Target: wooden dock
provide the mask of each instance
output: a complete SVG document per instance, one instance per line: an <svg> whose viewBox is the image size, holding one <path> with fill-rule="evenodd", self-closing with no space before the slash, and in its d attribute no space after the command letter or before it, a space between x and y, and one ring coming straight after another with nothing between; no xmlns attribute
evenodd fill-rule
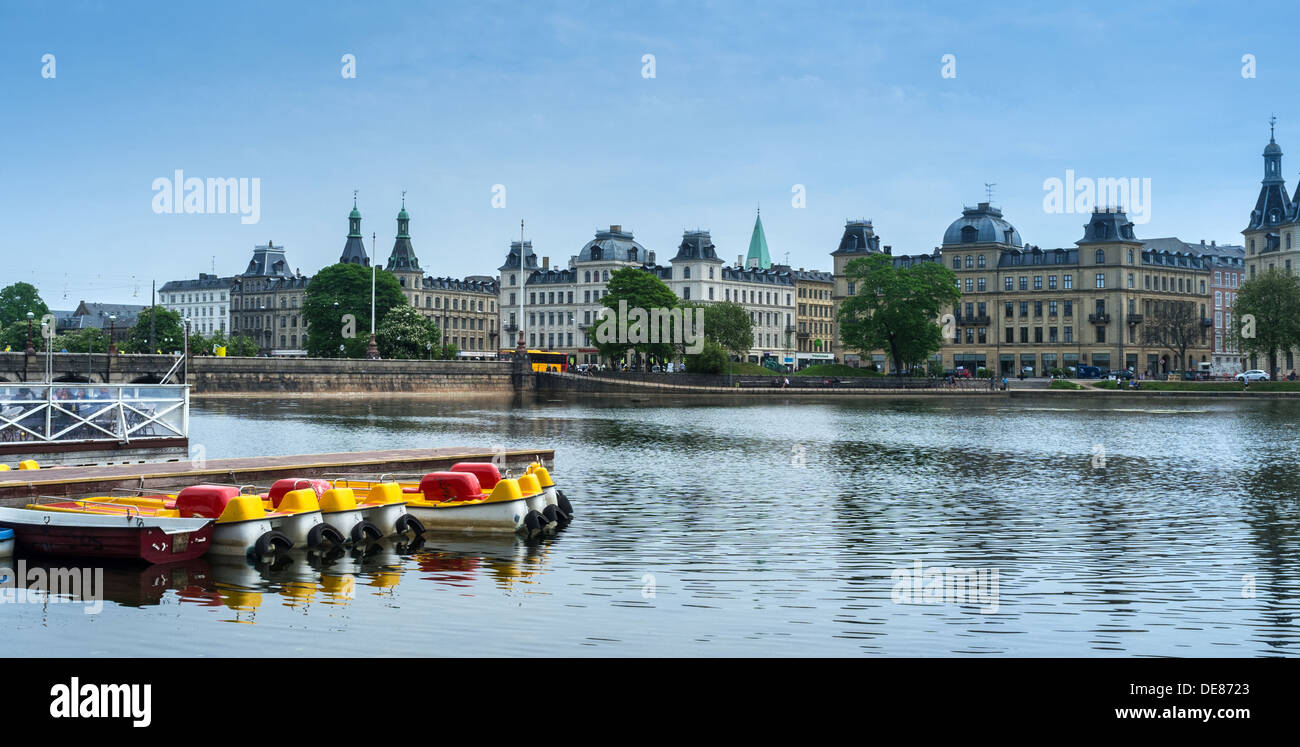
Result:
<svg viewBox="0 0 1300 747"><path fill-rule="evenodd" d="M58 467L37 470L0 472L0 506L22 505L40 497L80 497L108 494L114 490L127 489L163 490L201 483L266 486L277 479L288 477L325 477L342 474L362 475L385 473L408 475L444 470L459 461L492 461L494 453L474 447L446 447L427 449L408 449L220 459L77 467ZM540 460L549 467L554 466L554 449L510 450L495 455L503 471L511 470L518 475L530 462Z"/></svg>

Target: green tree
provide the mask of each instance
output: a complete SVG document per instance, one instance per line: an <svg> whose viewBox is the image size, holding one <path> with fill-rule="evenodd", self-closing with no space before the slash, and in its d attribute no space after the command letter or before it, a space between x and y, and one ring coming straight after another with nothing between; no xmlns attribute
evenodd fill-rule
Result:
<svg viewBox="0 0 1300 747"><path fill-rule="evenodd" d="M671 289L656 276L639 268L629 267L613 272L606 286L608 292L600 301L609 310L601 320L595 323L592 336L602 356L612 360L620 359L629 349L664 360L676 357L682 345L671 342L674 337L681 340L680 331L664 330L657 324L652 324L652 320L678 307L678 299ZM619 320L620 307L625 310L627 319Z"/></svg>
<svg viewBox="0 0 1300 747"><path fill-rule="evenodd" d="M229 357L253 357L257 355L259 348L255 341L249 337L240 335L230 338L227 347L226 355Z"/></svg>
<svg viewBox="0 0 1300 747"><path fill-rule="evenodd" d="M108 332L92 327L56 336L54 343L54 351L66 350L70 353L85 353L88 349L96 353L105 353L108 349Z"/></svg>
<svg viewBox="0 0 1300 747"><path fill-rule="evenodd" d="M848 281L856 286L856 293L842 303L838 316L845 347L867 354L879 349L888 352L896 371L901 371L905 365L921 361L943 347L942 330L937 321L944 309L954 305L960 298L953 272L938 262L921 262L909 268L895 267L891 255L874 254L851 261L844 269Z"/></svg>
<svg viewBox="0 0 1300 747"><path fill-rule="evenodd" d="M182 350L185 344L183 323L179 312L156 306L142 310L137 317L135 325L131 328L122 347L123 352L134 353L156 353L160 351L164 354ZM152 329L153 344L151 348L151 318L155 319Z"/></svg>
<svg viewBox="0 0 1300 747"><path fill-rule="evenodd" d="M441 358L447 360L453 360L458 358L459 349L457 344L450 342L441 348Z"/></svg>
<svg viewBox="0 0 1300 747"><path fill-rule="evenodd" d="M729 360L727 352L719 343L713 340L706 339L699 354L685 356L686 369L688 373L719 374L723 372Z"/></svg>
<svg viewBox="0 0 1300 747"><path fill-rule="evenodd" d="M753 346L754 341L752 320L749 312L740 304L733 302L720 302L709 304L698 304L682 303L685 308L703 308L703 330L705 339L716 343L725 352L742 358Z"/></svg>
<svg viewBox="0 0 1300 747"><path fill-rule="evenodd" d="M0 328L4 328L18 321L26 322L26 313L31 312L38 321L43 315L49 313L48 307L41 298L36 288L27 282L16 282L0 290Z"/></svg>
<svg viewBox="0 0 1300 747"><path fill-rule="evenodd" d="M435 348L440 358L442 353L441 332L435 322L413 307L403 304L392 309L386 314L377 328L377 343L382 357L392 359L416 359L430 357L430 351Z"/></svg>
<svg viewBox="0 0 1300 747"><path fill-rule="evenodd" d="M1233 333L1238 349L1248 354L1267 356L1270 375L1276 377L1279 353L1300 346L1300 277L1274 268L1241 283L1235 304L1236 320Z"/></svg>
<svg viewBox="0 0 1300 747"><path fill-rule="evenodd" d="M306 350L310 357L338 357L341 343L346 357L360 358L366 355L369 340L371 297L371 269L354 264L340 263L321 269L308 284L303 305L303 317L308 326ZM389 310L407 303L399 283L393 274L380 269L375 276L375 312L381 324ZM345 321L346 315L351 315L356 322Z"/></svg>

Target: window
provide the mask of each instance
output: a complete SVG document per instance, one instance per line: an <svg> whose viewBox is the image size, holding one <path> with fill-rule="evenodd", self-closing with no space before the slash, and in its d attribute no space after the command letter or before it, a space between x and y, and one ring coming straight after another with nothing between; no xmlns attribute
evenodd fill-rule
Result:
<svg viewBox="0 0 1300 747"><path fill-rule="evenodd" d="M1028 327L1020 327L1020 342L1028 344Z"/></svg>
<svg viewBox="0 0 1300 747"><path fill-rule="evenodd" d="M1101 343L1105 343L1106 339L1106 327L1102 326L1095 327L1096 335L1096 342L1100 344Z"/></svg>
<svg viewBox="0 0 1300 747"><path fill-rule="evenodd" d="M965 267L968 269L974 266L974 255L965 255Z"/></svg>
<svg viewBox="0 0 1300 747"><path fill-rule="evenodd" d="M1019 289L1023 291L1028 289L1028 276L1019 276Z"/></svg>
<svg viewBox="0 0 1300 747"><path fill-rule="evenodd" d="M1056 317L1058 313L1058 301L1053 300L1049 302L1048 309L1049 307L1049 316Z"/></svg>
<svg viewBox="0 0 1300 747"><path fill-rule="evenodd" d="M973 279L969 277L965 279L965 291L968 293L973 291Z"/></svg>
<svg viewBox="0 0 1300 747"><path fill-rule="evenodd" d="M1033 281L1033 286L1034 290L1042 290L1043 286L1043 280L1042 276L1034 276Z"/></svg>
<svg viewBox="0 0 1300 747"><path fill-rule="evenodd" d="M683 268L683 279L691 279L691 267L687 266Z"/></svg>
<svg viewBox="0 0 1300 747"><path fill-rule="evenodd" d="M986 268L986 259L984 255L979 255L977 259L977 268ZM1288 235L1288 249L1289 247L1289 233Z"/></svg>
<svg viewBox="0 0 1300 747"><path fill-rule="evenodd" d="M961 269L961 260L959 256L954 256L952 262L953 269Z"/></svg>
<svg viewBox="0 0 1300 747"><path fill-rule="evenodd" d="M1072 289L1072 275L1067 274L1063 276L1063 289Z"/></svg>
<svg viewBox="0 0 1300 747"><path fill-rule="evenodd" d="M1133 273L1128 273L1127 278L1127 286L1130 290L1135 288L1135 277Z"/></svg>
<svg viewBox="0 0 1300 747"><path fill-rule="evenodd" d="M1096 273L1096 288L1105 288L1105 277L1104 273Z"/></svg>
<svg viewBox="0 0 1300 747"><path fill-rule="evenodd" d="M1071 343L1073 340L1073 330L1072 326L1064 326L1063 329L1063 339L1065 343Z"/></svg>
<svg viewBox="0 0 1300 747"><path fill-rule="evenodd" d="M1070 300L1066 300L1064 303L1064 317L1072 317L1072 312L1073 302Z"/></svg>
<svg viewBox="0 0 1300 747"><path fill-rule="evenodd" d="M977 281L977 291L982 292L987 290L985 278L978 278Z"/></svg>
<svg viewBox="0 0 1300 747"><path fill-rule="evenodd" d="M1019 315L1023 318L1029 316L1028 307L1028 301L1021 301L1019 305Z"/></svg>
<svg viewBox="0 0 1300 747"><path fill-rule="evenodd" d="M1004 278L1004 289L1007 291L1012 291L1014 288L1014 281L1012 277L1009 276Z"/></svg>
<svg viewBox="0 0 1300 747"><path fill-rule="evenodd" d="M1005 341L1008 345L1014 343L1014 328L1010 327L1005 327Z"/></svg>
<svg viewBox="0 0 1300 747"><path fill-rule="evenodd" d="M1105 264L1105 252L1101 249L1097 249L1095 253L1095 264Z"/></svg>
<svg viewBox="0 0 1300 747"><path fill-rule="evenodd" d="M1051 274L1048 278L1048 290L1057 290L1057 276Z"/></svg>
<svg viewBox="0 0 1300 747"><path fill-rule="evenodd" d="M1048 330L1049 333L1048 338L1049 343L1058 343L1058 327L1049 327Z"/></svg>
<svg viewBox="0 0 1300 747"><path fill-rule="evenodd" d="M1043 310L1043 301L1034 301L1034 317L1041 317Z"/></svg>
<svg viewBox="0 0 1300 747"><path fill-rule="evenodd" d="M1005 302L1005 311L1004 315L1008 318L1014 318L1014 303L1009 301Z"/></svg>

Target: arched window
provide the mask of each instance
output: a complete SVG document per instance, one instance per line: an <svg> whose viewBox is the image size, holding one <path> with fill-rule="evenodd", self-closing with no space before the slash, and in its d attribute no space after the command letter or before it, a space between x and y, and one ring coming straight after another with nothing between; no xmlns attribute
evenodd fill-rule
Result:
<svg viewBox="0 0 1300 747"><path fill-rule="evenodd" d="M961 239L962 243L975 243L978 239L978 229L972 226L964 226L961 231Z"/></svg>
<svg viewBox="0 0 1300 747"><path fill-rule="evenodd" d="M683 279L690 279L691 277L690 267L688 266L683 268Z"/></svg>
<svg viewBox="0 0 1300 747"><path fill-rule="evenodd" d="M986 268L986 257L983 255L979 255L977 259L977 268Z"/></svg>
<svg viewBox="0 0 1300 747"><path fill-rule="evenodd" d="M602 282L608 282L609 278L609 271L605 269L602 273Z"/></svg>
<svg viewBox="0 0 1300 747"><path fill-rule="evenodd" d="M1105 264L1105 252L1101 249L1097 249L1095 255L1095 260L1096 264Z"/></svg>
<svg viewBox="0 0 1300 747"><path fill-rule="evenodd" d="M973 259L974 259L973 255L966 255L965 260L965 267L969 269L973 267Z"/></svg>
<svg viewBox="0 0 1300 747"><path fill-rule="evenodd" d="M589 283L591 282L591 272L587 270L584 274L584 282Z"/></svg>

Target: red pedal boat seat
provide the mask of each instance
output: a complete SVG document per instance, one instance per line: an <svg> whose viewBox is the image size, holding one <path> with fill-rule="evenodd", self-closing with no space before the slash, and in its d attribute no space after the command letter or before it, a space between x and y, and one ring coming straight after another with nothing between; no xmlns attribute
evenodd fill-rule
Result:
<svg viewBox="0 0 1300 747"><path fill-rule="evenodd" d="M426 474L420 481L420 491L427 500L435 502L475 500L482 498L480 484L474 473L458 471L454 472L438 472Z"/></svg>
<svg viewBox="0 0 1300 747"><path fill-rule="evenodd" d="M474 474L478 479L480 486L483 490L492 490L501 479L500 473L496 465L490 462L461 462L452 466L450 472L462 472Z"/></svg>
<svg viewBox="0 0 1300 747"><path fill-rule="evenodd" d="M182 518L219 518L230 500L239 494L239 489L231 486L207 485L197 485L184 488L177 494L175 506Z"/></svg>
<svg viewBox="0 0 1300 747"><path fill-rule="evenodd" d="M299 489L313 489L318 499L332 487L328 481L320 479L296 478L285 478L275 481L272 485L268 494L274 508L278 508L283 497L289 492Z"/></svg>

